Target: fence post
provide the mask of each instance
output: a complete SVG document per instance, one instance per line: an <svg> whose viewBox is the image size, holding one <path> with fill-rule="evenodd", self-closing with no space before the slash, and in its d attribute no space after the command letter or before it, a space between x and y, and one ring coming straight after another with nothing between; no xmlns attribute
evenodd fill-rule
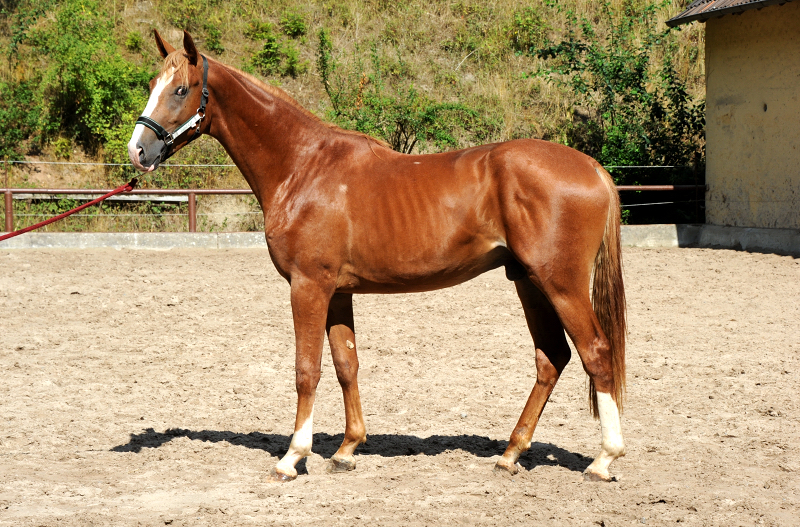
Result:
<svg viewBox="0 0 800 527"><path fill-rule="evenodd" d="M196 194L193 192L188 192L188 204L189 226L189 232L196 232Z"/></svg>
<svg viewBox="0 0 800 527"><path fill-rule="evenodd" d="M695 152L693 163L694 182L695 188L695 224L699 224L699 206L698 185L698 181L700 160L700 156L699 152Z"/></svg>
<svg viewBox="0 0 800 527"><path fill-rule="evenodd" d="M10 189L6 189L4 194L5 210L5 232L11 232L14 230L13 227L14 222L13 217L13 195Z"/></svg>

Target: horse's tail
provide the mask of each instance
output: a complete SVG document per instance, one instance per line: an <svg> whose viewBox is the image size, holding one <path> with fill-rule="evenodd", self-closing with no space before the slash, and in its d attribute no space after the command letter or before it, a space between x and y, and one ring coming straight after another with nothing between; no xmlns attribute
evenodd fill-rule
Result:
<svg viewBox="0 0 800 527"><path fill-rule="evenodd" d="M613 384L612 393L621 414L622 411L626 380L625 355L626 333L626 304L623 280L620 235L620 204L619 195L613 180L607 171L598 166L596 170L606 183L610 198L610 202L603 239L595 259L593 280L592 301L593 308L611 349ZM590 378L589 395L590 410L595 418L599 418L597 400L597 393L594 383Z"/></svg>

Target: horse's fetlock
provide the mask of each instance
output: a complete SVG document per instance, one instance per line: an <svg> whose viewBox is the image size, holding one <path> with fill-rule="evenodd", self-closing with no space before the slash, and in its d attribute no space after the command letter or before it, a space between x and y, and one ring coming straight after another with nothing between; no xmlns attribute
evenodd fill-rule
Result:
<svg viewBox="0 0 800 527"><path fill-rule="evenodd" d="M615 458L621 457L625 455L625 447L624 443L621 438L617 439L618 440L607 439L603 442L602 447L603 451L609 455Z"/></svg>

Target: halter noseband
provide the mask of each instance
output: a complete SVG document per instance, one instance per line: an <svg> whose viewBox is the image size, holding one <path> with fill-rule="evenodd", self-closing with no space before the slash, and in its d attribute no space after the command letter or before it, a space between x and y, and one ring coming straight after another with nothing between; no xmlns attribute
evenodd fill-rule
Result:
<svg viewBox="0 0 800 527"><path fill-rule="evenodd" d="M200 107L197 110L196 114L189 119L172 132L168 132L157 122L149 117L141 115L137 119L136 124L141 124L152 130L156 135L158 139L164 142L160 157L160 162L163 162L173 155L172 148L174 140L190 129L194 128L194 133L188 142L194 141L200 134L200 124L204 118L209 95L207 88L208 64L206 57L202 55L203 63L203 83Z"/></svg>

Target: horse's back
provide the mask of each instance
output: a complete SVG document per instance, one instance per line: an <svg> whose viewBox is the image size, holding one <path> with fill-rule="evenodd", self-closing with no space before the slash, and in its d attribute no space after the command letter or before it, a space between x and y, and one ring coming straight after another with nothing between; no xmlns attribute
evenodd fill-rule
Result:
<svg viewBox="0 0 800 527"><path fill-rule="evenodd" d="M495 186L484 160L492 148L479 147L450 153L412 156L383 151L368 156L362 168L341 175L341 198L345 200L348 230L347 245L347 268L361 290L388 291L426 290L457 284L503 264L508 259Z"/></svg>

